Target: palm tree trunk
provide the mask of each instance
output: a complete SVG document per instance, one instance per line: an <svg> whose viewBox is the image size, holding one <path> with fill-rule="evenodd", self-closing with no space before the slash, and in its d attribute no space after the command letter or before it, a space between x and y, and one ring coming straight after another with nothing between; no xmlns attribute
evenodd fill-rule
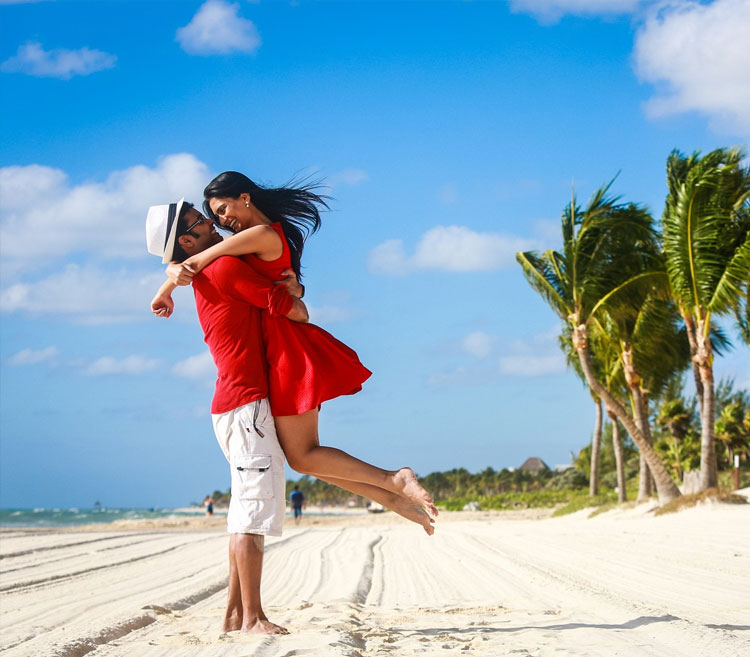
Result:
<svg viewBox="0 0 750 657"><path fill-rule="evenodd" d="M696 389L696 396L698 400L699 410L700 416L703 417L703 397L704 393L703 388L702 379L697 361L698 345L695 326L692 316L686 314L682 314L686 327L686 331L689 343L691 356L691 362Z"/></svg>
<svg viewBox="0 0 750 657"><path fill-rule="evenodd" d="M574 336L573 340L586 381L593 392L602 399L621 421L639 449L644 455L653 475L660 503L664 504L680 496L680 492L657 455L636 424L633 418L626 410L606 389L596 378L592 370L585 326L575 326L573 330Z"/></svg>
<svg viewBox="0 0 750 657"><path fill-rule="evenodd" d="M649 444L653 446L653 440L651 435L647 412L645 406L645 401L639 384L632 387L636 423ZM651 473L643 453L641 451L640 458L640 466L639 489L637 501L644 501L651 497L653 493L654 483Z"/></svg>
<svg viewBox="0 0 750 657"><path fill-rule="evenodd" d="M593 497L598 494L599 483L600 455L602 428L602 413L601 400L595 397L596 415L595 426L592 441L590 473L590 496Z"/></svg>
<svg viewBox="0 0 750 657"><path fill-rule="evenodd" d="M617 478L618 496L618 501L621 503L627 500L625 469L623 443L620 434L619 422L615 414L608 408L607 413L612 425L612 429L613 449L615 457Z"/></svg>
<svg viewBox="0 0 750 657"><path fill-rule="evenodd" d="M682 481L684 473L682 467L681 457L680 450L680 443L678 439L673 435L673 447L675 458L675 469L677 473L678 481Z"/></svg>
<svg viewBox="0 0 750 657"><path fill-rule="evenodd" d="M696 334L698 347L696 359L700 370L700 376L702 384L703 400L701 407L701 461L700 490L705 490L718 485L718 477L715 447L715 399L712 363L713 359L711 343L705 325L709 318L699 320Z"/></svg>

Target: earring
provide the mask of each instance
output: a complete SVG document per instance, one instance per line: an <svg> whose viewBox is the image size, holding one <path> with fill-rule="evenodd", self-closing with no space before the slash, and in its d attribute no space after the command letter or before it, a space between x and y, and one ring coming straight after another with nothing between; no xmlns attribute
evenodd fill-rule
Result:
<svg viewBox="0 0 750 657"><path fill-rule="evenodd" d="M249 208L250 206L250 205L249 201L246 201L245 204L246 208Z"/></svg>

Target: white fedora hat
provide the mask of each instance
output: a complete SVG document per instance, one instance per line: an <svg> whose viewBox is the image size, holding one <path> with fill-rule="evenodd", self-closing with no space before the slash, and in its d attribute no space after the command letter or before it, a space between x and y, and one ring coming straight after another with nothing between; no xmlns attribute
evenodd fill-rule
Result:
<svg viewBox="0 0 750 657"><path fill-rule="evenodd" d="M173 254L177 231L177 225L185 199L183 198L176 203L164 205L151 206L148 211L146 222L146 228L147 246L149 253L162 257L162 264L171 262Z"/></svg>

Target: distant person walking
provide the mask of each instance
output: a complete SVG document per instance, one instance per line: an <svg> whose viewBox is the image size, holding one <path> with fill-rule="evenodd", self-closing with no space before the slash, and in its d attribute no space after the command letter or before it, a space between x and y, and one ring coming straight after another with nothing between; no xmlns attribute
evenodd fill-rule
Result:
<svg viewBox="0 0 750 657"><path fill-rule="evenodd" d="M294 514L295 524L299 524L302 514L305 498L304 494L300 491L298 486L295 484L294 489L290 495L290 503Z"/></svg>
<svg viewBox="0 0 750 657"><path fill-rule="evenodd" d="M211 495L207 495L204 499L203 504L207 516L212 516L214 512L214 506L215 500Z"/></svg>

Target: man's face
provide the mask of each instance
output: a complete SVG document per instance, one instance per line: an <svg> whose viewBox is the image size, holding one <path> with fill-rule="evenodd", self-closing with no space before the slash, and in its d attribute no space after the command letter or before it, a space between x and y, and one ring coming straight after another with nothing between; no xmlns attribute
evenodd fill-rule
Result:
<svg viewBox="0 0 750 657"><path fill-rule="evenodd" d="M188 256L198 253L221 241L222 237L216 232L214 224L212 220L205 217L194 208L190 208L185 212L184 219L185 225L191 228L189 232L178 237L178 242Z"/></svg>

